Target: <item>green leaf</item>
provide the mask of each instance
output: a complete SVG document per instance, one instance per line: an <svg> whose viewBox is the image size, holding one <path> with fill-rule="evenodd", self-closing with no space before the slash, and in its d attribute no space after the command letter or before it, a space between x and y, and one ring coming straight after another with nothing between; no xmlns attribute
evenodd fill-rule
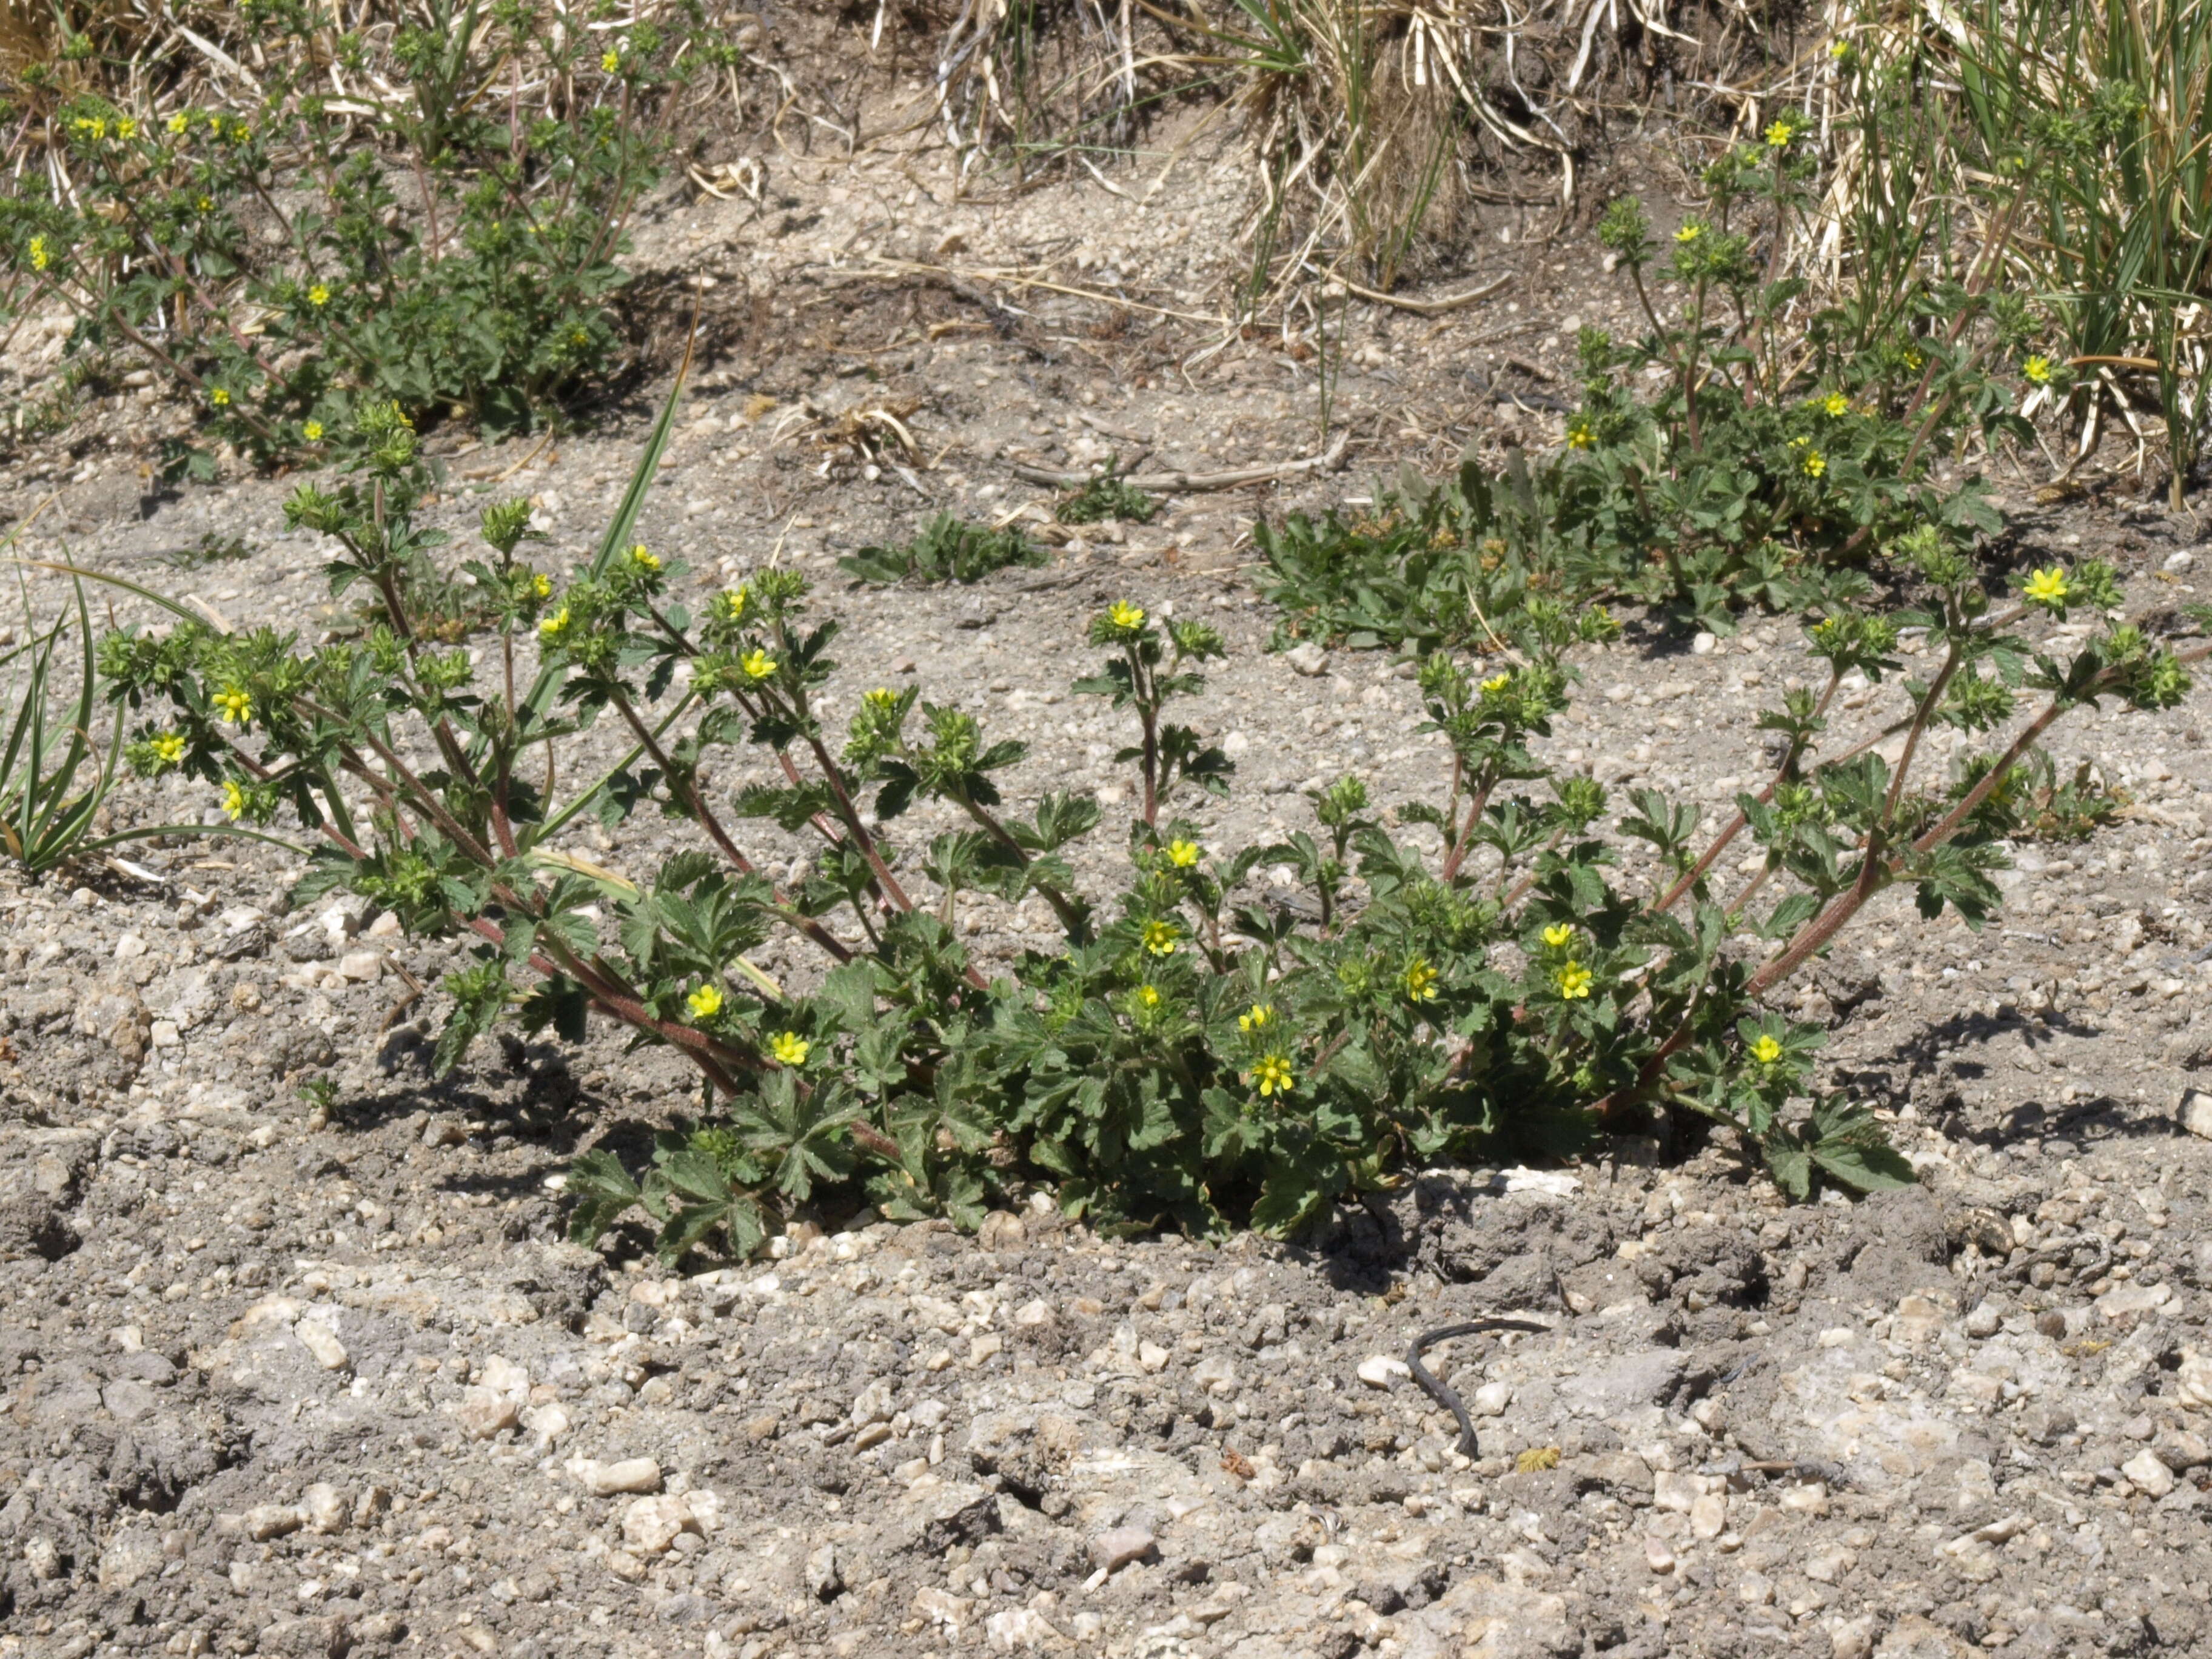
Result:
<svg viewBox="0 0 2212 1659"><path fill-rule="evenodd" d="M641 1195L638 1187L612 1153L597 1151L579 1155L570 1164L564 1190L574 1203L568 1232L572 1242L588 1246L594 1244L623 1212L638 1202Z"/></svg>

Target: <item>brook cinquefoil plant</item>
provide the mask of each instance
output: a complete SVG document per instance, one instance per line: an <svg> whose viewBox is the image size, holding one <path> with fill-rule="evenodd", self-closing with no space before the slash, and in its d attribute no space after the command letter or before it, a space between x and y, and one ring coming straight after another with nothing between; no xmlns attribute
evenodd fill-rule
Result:
<svg viewBox="0 0 2212 1659"><path fill-rule="evenodd" d="M569 579L532 564L523 505L488 508L471 574L493 620L478 654L427 642L415 623L413 580L441 539L416 521L432 476L397 411L370 410L349 436L349 476L292 497L292 521L336 539L333 584L374 593L382 618L365 639L308 650L279 635L220 635L184 613L167 634L116 633L100 653L112 696L144 718L128 757L140 772L200 777L241 821L294 815L324 842L301 896L342 886L393 911L411 934L460 939L473 960L447 976L441 1069L502 1020L578 1039L593 1018L683 1054L701 1080L696 1114L641 1171L588 1153L570 1176L581 1237L642 1205L671 1258L711 1239L743 1252L800 1205L870 1200L890 1215L959 1218L1040 1186L1100 1225L1293 1228L1334 1198L1388 1182L1400 1168L1499 1146L1569 1152L1595 1133L1688 1114L1733 1126L1790 1194L1908 1180L1867 1110L1812 1088L1820 1033L1762 1004L1882 892L1908 887L1923 915L1988 915L2005 839L2037 811L2035 742L2059 718L2107 697L2157 708L2185 695L2190 657L2116 617L2114 574L2094 562L2031 573L2016 604L1993 604L1954 531L1915 528L1890 550L1923 598L1889 615L1834 605L1807 630L1826 677L1766 716L1780 758L1729 821L1701 836L1696 811L1638 791L1614 823L1662 855L1655 882L1623 877L1605 790L1538 752L1576 684L1575 653L1613 625L1522 589L1493 591L1488 663L1437 651L1419 665L1419 690L1446 764L1435 800L1401 806L1394 833L1355 777L1314 792L1315 830L1257 848L1212 845L1183 804L1231 784L1230 763L1171 713L1224 647L1212 629L1118 601L1091 623L1101 669L1077 684L1128 713L1138 792L1113 883L1079 880L1068 850L1103 825L1097 800L1068 792L1009 799L1024 748L908 690L865 692L836 730L826 714L837 626L815 617L802 575L763 568L692 611L676 597L683 567L631 539L667 415L596 558ZM649 810L690 824L694 842L634 882L564 846L571 825ZM956 926L973 895L1042 901L1060 936L986 973ZM1831 734L1832 706L1847 675L1899 676L1905 634L1921 639L1907 715L1878 732ZM547 784L580 769L548 762L594 721L617 723L629 753L562 799ZM1923 781L1925 739L1940 725L1990 737L1991 750L1942 779ZM2043 655L2021 627L2084 607L2100 621L2070 657ZM746 954L778 933L815 959L806 988L765 974ZM752 839L761 819L815 842L811 864L779 874ZM1723 893L1717 860L1747 838L1762 851L1760 873ZM957 825L916 845L901 828L926 800ZM775 781L735 789L728 780L747 750L767 759ZM1312 905L1269 902L1277 866L1311 891Z"/></svg>

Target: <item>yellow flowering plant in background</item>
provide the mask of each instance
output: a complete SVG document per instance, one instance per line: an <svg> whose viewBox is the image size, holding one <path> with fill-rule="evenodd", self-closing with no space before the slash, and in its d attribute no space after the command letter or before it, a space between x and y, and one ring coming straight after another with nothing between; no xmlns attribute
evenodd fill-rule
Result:
<svg viewBox="0 0 2212 1659"><path fill-rule="evenodd" d="M1582 393L1549 448L1494 472L1473 459L1437 483L1403 475L1365 514L1255 526L1262 591L1284 611L1278 645L1308 640L1419 649L1488 644L1482 621L1535 600L1603 637L1599 605L1617 597L1663 607L1676 627L1729 634L1747 606L1791 613L1858 599L1896 540L1919 524L1967 533L1995 531L2001 520L1977 471L1939 479L1935 465L1969 440L2033 441L2023 410L2055 389L2051 359L2026 356L2019 385L1999 379L2048 319L2000 285L1970 290L1916 262L1902 266L1891 289L1832 295L1768 252L1817 241L1818 200L1832 182L1833 156L1810 116L1790 112L1705 167L1702 213L1663 233L1632 197L1612 203L1598 233L1642 324L1633 333L1583 328L1576 342ZM1682 300L1667 311L1654 274L1671 279Z"/></svg>
<svg viewBox="0 0 2212 1659"><path fill-rule="evenodd" d="M490 436L538 427L602 388L623 348L611 310L630 214L666 167L685 107L747 63L699 4L676 0L606 55L619 88L606 103L547 94L600 58L592 35L526 8L489 12L456 41L413 22L364 32L319 1L253 13L254 82L203 87L199 106L125 106L166 84L120 67L82 82L114 89L64 95L46 118L64 165L15 167L0 190L0 270L19 278L16 306L64 307L77 319L70 349L116 372L142 366L216 418L167 421L161 447L167 476L209 477L219 442L270 465L324 432L348 430L357 401L392 401L422 418L461 416ZM349 74L373 76L398 94L366 100L331 98L331 42L343 40ZM477 102L482 85L513 69L532 88L490 116ZM251 109L204 106L232 92L252 100Z"/></svg>

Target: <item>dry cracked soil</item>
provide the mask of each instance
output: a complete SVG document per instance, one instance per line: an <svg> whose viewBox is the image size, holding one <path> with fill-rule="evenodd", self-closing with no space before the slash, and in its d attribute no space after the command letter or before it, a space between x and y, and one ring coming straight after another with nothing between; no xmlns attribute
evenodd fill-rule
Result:
<svg viewBox="0 0 2212 1659"><path fill-rule="evenodd" d="M1978 934L1883 903L1789 1003L1831 1029L1827 1077L1880 1106L1922 1184L1863 1203L1788 1206L1723 1143L1682 1159L1627 1139L1571 1168L1431 1170L1341 1211L1298 1243L1103 1239L1062 1221L1043 1193L966 1237L942 1224L799 1226L760 1262L671 1276L629 1231L591 1251L564 1243L559 1172L586 1146L636 1152L688 1098L678 1068L598 1036L576 1051L489 1042L447 1084L427 1073L446 956L355 903L286 910L297 861L278 849L174 838L54 882L0 881L0 1655L952 1656L1825 1656L2212 1652L2212 1100L2189 1092L2208 1049L2203 702L2154 717L2100 713L2058 731L2060 763L2092 762L2132 803L2091 842L2021 848L2002 919ZM1386 803L1433 798L1439 769L1407 678L1380 653L1274 653L1246 563L1251 518L1359 497L1376 472L1557 438L1573 326L1624 315L1629 297L1547 210L1488 209L1452 290L1508 273L1508 290L1440 318L1355 307L1332 417L1353 440L1348 468L1242 492L1179 494L1158 521L1061 536L1048 566L936 591L853 588L833 561L940 507L997 520L1046 499L1008 464L1215 469L1316 451L1314 365L1283 338L1211 336L1183 321L1235 266L1244 197L1232 139L1197 131L1167 190L1056 183L991 203L957 199L927 156L776 161L775 207L672 200L641 240L641 267L701 294L723 342L702 366L640 533L715 580L772 557L811 572L846 632L832 702L901 676L1034 745L1012 793L1073 781L1120 800L1115 717L1070 694L1089 610L1115 596L1218 621L1232 647L1194 715L1239 761L1237 788L1197 816L1224 845L1301 826L1305 787L1351 769ZM283 529L283 478L144 496L130 434L160 411L134 400L9 483L24 547L164 586L233 623L317 632L341 623L311 540ZM1756 710L1810 670L1790 627L1759 619L1720 641L1644 629L1579 659L1586 695L1548 743L1561 763L1722 806L1757 767ZM584 557L641 443L648 409L549 447L444 448L457 527L496 490L532 495L556 563ZM2001 467L2018 559L2093 550L2118 562L2137 599L2186 597L2202 556L2190 528L2119 494L2047 508ZM1434 1325L1511 1311L1545 1330L1453 1340L1431 1357L1476 1414L1478 1455L1405 1370L1408 1340ZM987 962L1038 938L1048 917L977 900L960 921ZM580 851L635 875L676 843L657 820L582 836ZM213 820L204 788L126 785L118 823ZM1903 693L1881 684L1843 699L1850 736L1889 719ZM1081 879L1112 878L1103 835ZM178 569L179 548L236 554Z"/></svg>

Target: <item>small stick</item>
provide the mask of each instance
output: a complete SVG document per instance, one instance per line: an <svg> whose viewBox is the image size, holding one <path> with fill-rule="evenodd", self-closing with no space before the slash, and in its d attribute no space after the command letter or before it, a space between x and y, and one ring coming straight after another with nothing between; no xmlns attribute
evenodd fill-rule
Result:
<svg viewBox="0 0 2212 1659"><path fill-rule="evenodd" d="M377 1030L380 1036L386 1033L419 1002L425 994L425 988L400 962L396 955L386 951L384 960L408 987L407 993L386 1014Z"/></svg>
<svg viewBox="0 0 2212 1659"><path fill-rule="evenodd" d="M1477 1437L1471 1419L1457 1393L1432 1375L1423 1364L1423 1353L1429 1346L1454 1337L1496 1331L1522 1331L1546 1334L1554 1328L1535 1321L1504 1317L1487 1317L1436 1328L1415 1337L1408 1350L1407 1364L1413 1379L1420 1388L1455 1416L1462 1433L1457 1449L1472 1462L1479 1454Z"/></svg>
<svg viewBox="0 0 2212 1659"><path fill-rule="evenodd" d="M1386 305L1425 316L1434 317L1456 311L1499 292L1513 280L1510 276L1501 276L1475 289L1432 300L1413 299L1370 289L1340 276L1337 278L1347 291L1370 302Z"/></svg>
<svg viewBox="0 0 2212 1659"><path fill-rule="evenodd" d="M1340 431L1330 447L1320 454L1290 462L1215 473L1170 472L1123 477L1121 483L1154 494L1221 490L1337 468L1349 443L1349 434ZM1095 473L1053 471L1009 462L1009 470L1024 481L1064 489L1079 488L1093 480Z"/></svg>

